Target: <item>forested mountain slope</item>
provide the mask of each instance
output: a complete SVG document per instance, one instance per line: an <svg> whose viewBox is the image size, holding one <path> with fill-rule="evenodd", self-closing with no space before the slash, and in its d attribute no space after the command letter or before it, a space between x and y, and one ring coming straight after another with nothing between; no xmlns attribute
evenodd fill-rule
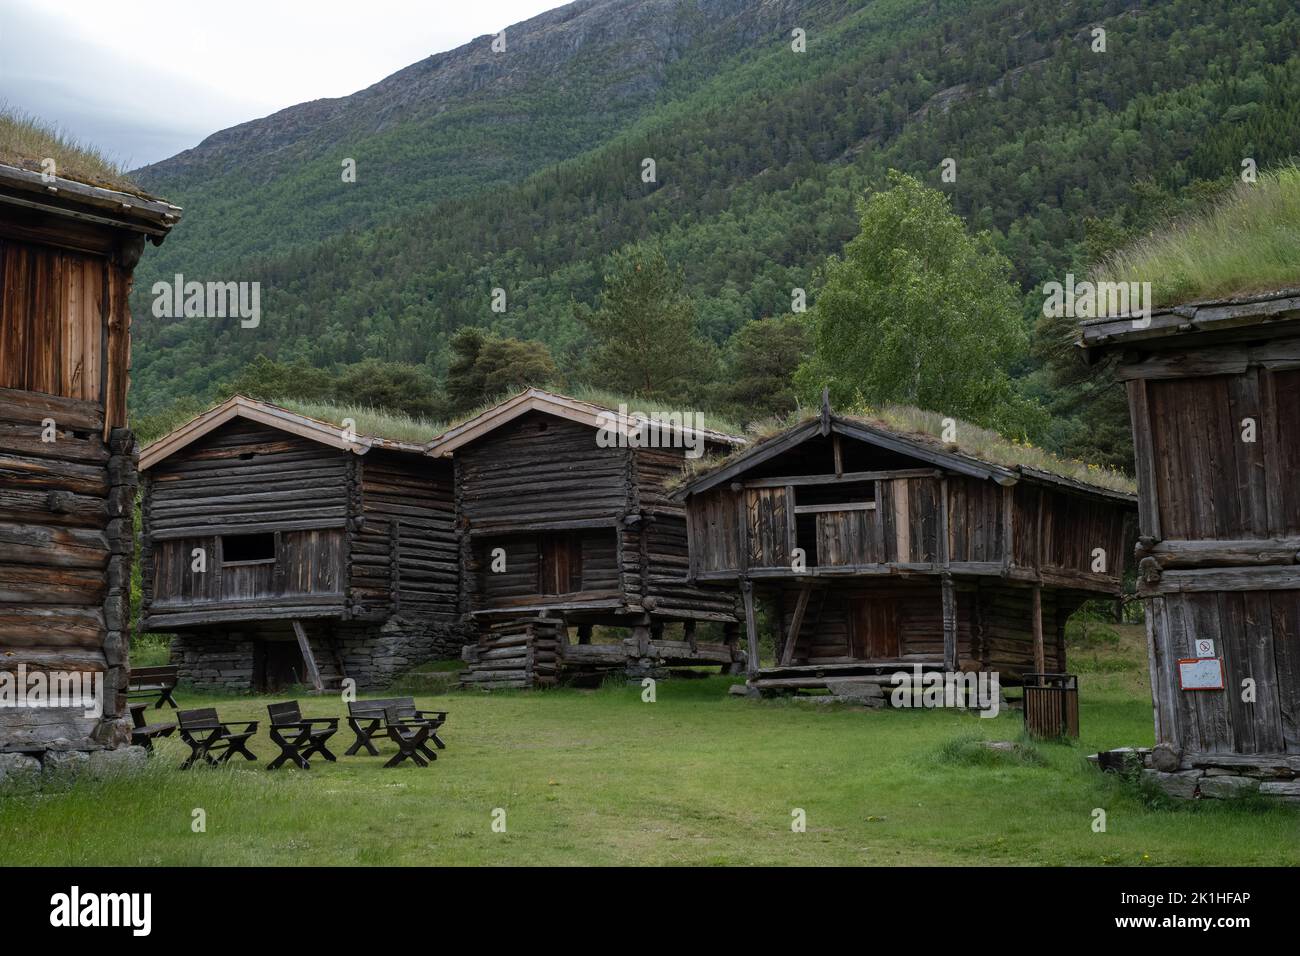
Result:
<svg viewBox="0 0 1300 956"><path fill-rule="evenodd" d="M506 31L509 52L492 61L487 38L410 68L351 98L306 105L215 136L198 149L139 173L142 184L186 206L186 221L139 269L135 400L142 409L205 390L259 354L327 366L367 357L444 365L448 334L467 323L549 343L564 368L575 368L586 345L572 305L594 299L607 254L629 244L655 241L684 269L706 333L720 343L748 320L789 311L792 287L816 289L815 268L855 232L855 200L893 166L946 190L974 229L992 229L1027 293L1070 268L1081 273L1090 255L1157 223L1152 217L1235 177L1245 156L1265 167L1300 153L1300 12L1287 0L1086 0L1030 4L989 0L880 0L874 3L584 0ZM262 281L262 325L250 331L234 320L159 320L148 315L148 283L178 270L188 277ZM358 158L358 183L339 184L339 161ZM490 310L493 288L507 291L507 312ZM807 30L807 53L791 51L794 28ZM1048 403L1058 398L1033 377L1025 385ZM956 183L941 182L941 163L956 160ZM645 158L656 160L656 182L641 180ZM1094 51L1096 26L1105 29L1105 52Z"/></svg>

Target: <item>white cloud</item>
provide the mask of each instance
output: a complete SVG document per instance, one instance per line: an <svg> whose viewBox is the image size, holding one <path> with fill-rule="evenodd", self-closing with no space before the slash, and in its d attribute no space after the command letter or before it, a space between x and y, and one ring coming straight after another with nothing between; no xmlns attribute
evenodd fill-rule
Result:
<svg viewBox="0 0 1300 956"><path fill-rule="evenodd" d="M222 0L218 4L185 0L134 0L127 4L106 4L89 0L0 0L0 96L8 105L54 123L130 167L162 159L194 144L214 131L311 99L349 95L412 63L560 5L556 0L480 0L470 5L434 0L310 0Z"/></svg>

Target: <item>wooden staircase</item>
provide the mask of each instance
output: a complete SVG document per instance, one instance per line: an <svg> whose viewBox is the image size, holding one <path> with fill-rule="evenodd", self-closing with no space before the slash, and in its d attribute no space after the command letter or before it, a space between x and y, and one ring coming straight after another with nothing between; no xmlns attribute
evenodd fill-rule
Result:
<svg viewBox="0 0 1300 956"><path fill-rule="evenodd" d="M325 667L322 667L312 647L311 641L300 621L295 619L291 622L306 669L306 677L316 694L340 690L346 677L336 641L327 638L328 656L325 660Z"/></svg>

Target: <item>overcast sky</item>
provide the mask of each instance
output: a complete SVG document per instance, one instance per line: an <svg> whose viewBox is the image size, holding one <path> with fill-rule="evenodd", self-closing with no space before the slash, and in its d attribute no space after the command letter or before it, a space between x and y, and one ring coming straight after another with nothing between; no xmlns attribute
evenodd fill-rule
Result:
<svg viewBox="0 0 1300 956"><path fill-rule="evenodd" d="M0 101L9 108L36 115L131 168L169 157L216 131L307 100L351 94L416 61L526 19L568 0L130 0L122 4L95 0L0 0Z"/></svg>

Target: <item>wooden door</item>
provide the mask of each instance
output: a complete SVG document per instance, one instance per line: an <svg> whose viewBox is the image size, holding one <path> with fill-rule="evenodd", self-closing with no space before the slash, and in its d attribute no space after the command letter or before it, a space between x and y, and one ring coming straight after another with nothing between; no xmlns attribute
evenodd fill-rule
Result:
<svg viewBox="0 0 1300 956"><path fill-rule="evenodd" d="M848 631L849 643L848 652L851 657L862 660L897 660L900 656L900 646L897 601L890 598L858 598L850 600L849 627Z"/></svg>
<svg viewBox="0 0 1300 956"><path fill-rule="evenodd" d="M538 593L544 595L557 595L581 592L583 578L581 536L570 532L542 534L539 539L539 580Z"/></svg>

